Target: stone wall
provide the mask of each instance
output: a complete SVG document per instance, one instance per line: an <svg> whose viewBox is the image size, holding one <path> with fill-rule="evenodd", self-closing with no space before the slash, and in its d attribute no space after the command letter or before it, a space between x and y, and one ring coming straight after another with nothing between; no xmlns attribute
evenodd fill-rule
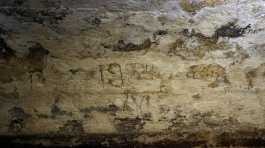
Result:
<svg viewBox="0 0 265 148"><path fill-rule="evenodd" d="M0 133L3 139L24 143L48 145L66 145L93 144L107 147L115 145L140 145L165 146L169 145L190 146L260 146L264 145L265 131L265 57L264 47L265 30L265 2L260 0L105 0L1 0L0 4Z"/></svg>

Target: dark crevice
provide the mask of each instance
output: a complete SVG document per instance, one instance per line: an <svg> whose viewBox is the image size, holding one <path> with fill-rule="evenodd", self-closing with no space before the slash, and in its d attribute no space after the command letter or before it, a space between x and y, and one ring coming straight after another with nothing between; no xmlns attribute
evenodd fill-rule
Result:
<svg viewBox="0 0 265 148"><path fill-rule="evenodd" d="M1 37L0 38L0 59L8 59L13 56L15 55L15 51L7 45L6 41Z"/></svg>

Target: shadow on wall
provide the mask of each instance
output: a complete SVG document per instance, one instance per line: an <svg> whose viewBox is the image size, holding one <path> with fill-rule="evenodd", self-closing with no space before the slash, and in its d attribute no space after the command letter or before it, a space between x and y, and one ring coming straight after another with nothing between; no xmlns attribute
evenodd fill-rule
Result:
<svg viewBox="0 0 265 148"><path fill-rule="evenodd" d="M265 132L263 131L255 131L255 130L251 132L249 131L239 131L232 133L224 133L217 135L219 136L214 137L214 141L204 139L200 139L205 132L200 132L186 135L188 137L184 140L174 140L166 139L147 144L134 141L135 140L131 140L138 137L137 136L128 134L127 135L113 134L105 134L101 135L97 134L82 135L76 136L60 136L56 135L26 136L0 136L0 145L6 147L20 148L21 147L31 148L32 147L36 148L49 147L74 147L81 148L85 147L94 148L147 148L174 148L205 147L205 148L210 147L264 147L265 143L265 138L264 140ZM164 133L158 133L156 134L144 134L141 136L160 136ZM72 144L66 144L70 142ZM50 143L53 146L49 146ZM180 135L182 133L177 133ZM182 135L185 135L183 132Z"/></svg>

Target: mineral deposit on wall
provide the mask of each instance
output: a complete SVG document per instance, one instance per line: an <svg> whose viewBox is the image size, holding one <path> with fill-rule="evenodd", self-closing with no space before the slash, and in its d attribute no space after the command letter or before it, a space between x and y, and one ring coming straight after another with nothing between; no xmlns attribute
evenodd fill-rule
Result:
<svg viewBox="0 0 265 148"><path fill-rule="evenodd" d="M105 146L133 144L138 145L158 145L162 143L193 146L260 146L265 144L265 14L265 0L74 0L0 0L0 133L3 138L11 139L21 143L41 144L46 145L67 145L90 144Z"/></svg>

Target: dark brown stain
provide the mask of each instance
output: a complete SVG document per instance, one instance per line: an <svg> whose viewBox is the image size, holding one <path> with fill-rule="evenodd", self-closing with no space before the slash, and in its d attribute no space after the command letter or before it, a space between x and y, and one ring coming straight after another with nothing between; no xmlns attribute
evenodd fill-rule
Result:
<svg viewBox="0 0 265 148"><path fill-rule="evenodd" d="M151 47L152 43L150 39L147 39L142 42L144 43L139 44L129 43L125 43L125 41L123 40L119 40L117 44L115 46L114 44L113 51L126 52L139 51L147 49Z"/></svg>
<svg viewBox="0 0 265 148"><path fill-rule="evenodd" d="M72 116L72 113L62 110L57 104L53 104L51 107L51 110L52 118L56 118L57 116L61 116L65 115L68 116Z"/></svg>
<svg viewBox="0 0 265 148"><path fill-rule="evenodd" d="M255 81L259 78L264 79L265 77L265 65L264 63L262 64L257 67L246 72L245 76L248 83L248 88L252 88L254 87L256 82Z"/></svg>
<svg viewBox="0 0 265 148"><path fill-rule="evenodd" d="M72 113L61 109L59 105L59 99L58 98L54 100L56 101L52 104L51 109L51 118L56 118L58 116L72 116Z"/></svg>
<svg viewBox="0 0 265 148"><path fill-rule="evenodd" d="M83 126L82 121L78 120L68 120L63 126L59 128L58 134L69 135L80 135L84 134L84 130Z"/></svg>
<svg viewBox="0 0 265 148"><path fill-rule="evenodd" d="M197 100L201 99L201 95L200 94L196 94L191 97Z"/></svg>
<svg viewBox="0 0 265 148"><path fill-rule="evenodd" d="M251 28L251 25L250 24L245 27L239 27L235 22L231 22L227 24L222 26L218 29L216 30L215 35L216 38L221 37L227 37L234 38L242 36Z"/></svg>
<svg viewBox="0 0 265 148"><path fill-rule="evenodd" d="M21 132L22 129L25 128L26 121L30 116L31 118L31 115L26 113L25 112L23 108L18 107L14 107L8 110L10 116L9 131L13 133L17 133Z"/></svg>
<svg viewBox="0 0 265 148"><path fill-rule="evenodd" d="M157 31L153 33L153 39L156 40L158 36L164 36L168 34L168 31L166 30L157 30Z"/></svg>
<svg viewBox="0 0 265 148"><path fill-rule="evenodd" d="M24 110L23 108L18 107L14 107L8 110L8 111L10 115L11 119L25 119L31 116L32 115L27 114Z"/></svg>
<svg viewBox="0 0 265 148"><path fill-rule="evenodd" d="M4 8L0 9L0 13L5 15L8 16L12 16L14 17L20 21L29 22L33 22L41 24L57 24L61 22L67 15L71 14L71 12L69 9L65 8L46 9L34 9L19 7L6 7L8 8Z"/></svg>
<svg viewBox="0 0 265 148"><path fill-rule="evenodd" d="M134 117L136 118L115 118L115 126L120 133L132 133L136 134L140 132L141 129L142 131L144 124L145 126L145 124L144 120L138 117Z"/></svg>
<svg viewBox="0 0 265 148"><path fill-rule="evenodd" d="M65 110L61 109L60 105L59 104L59 99L57 98L51 106L50 109L50 114L41 113L36 109L34 109L35 115L39 118L50 119L54 119L60 116L66 116L70 117L74 114L71 112L69 112Z"/></svg>
<svg viewBox="0 0 265 148"><path fill-rule="evenodd" d="M72 72L70 73L74 75L81 71L81 69L71 69L70 68L69 72Z"/></svg>
<svg viewBox="0 0 265 148"><path fill-rule="evenodd" d="M91 24L97 27L102 23L101 19L97 17L96 17L92 19Z"/></svg>
<svg viewBox="0 0 265 148"><path fill-rule="evenodd" d="M117 111L118 112L120 110L121 110L119 107L113 104L111 104L107 106L95 106L84 108L78 110L83 114L84 118L89 118L91 117L91 113L94 112L96 112L107 113L111 115L115 115Z"/></svg>
<svg viewBox="0 0 265 148"><path fill-rule="evenodd" d="M85 113L90 113L94 111L101 112L106 112L104 113L111 112L116 112L120 110L121 109L117 106L112 104L111 105L105 106L96 106L96 107L94 106L86 108L84 108L80 109L80 112Z"/></svg>
<svg viewBox="0 0 265 148"><path fill-rule="evenodd" d="M45 64L45 58L49 53L50 52L39 43L35 43L35 45L33 45L33 46L29 48L29 53L27 58L29 59L31 66L31 71L34 72L42 72L43 69Z"/></svg>
<svg viewBox="0 0 265 148"><path fill-rule="evenodd" d="M248 82L248 86L249 88L253 88L254 84L253 83L253 78L256 78L257 74L255 70L252 70L246 73L246 78Z"/></svg>

